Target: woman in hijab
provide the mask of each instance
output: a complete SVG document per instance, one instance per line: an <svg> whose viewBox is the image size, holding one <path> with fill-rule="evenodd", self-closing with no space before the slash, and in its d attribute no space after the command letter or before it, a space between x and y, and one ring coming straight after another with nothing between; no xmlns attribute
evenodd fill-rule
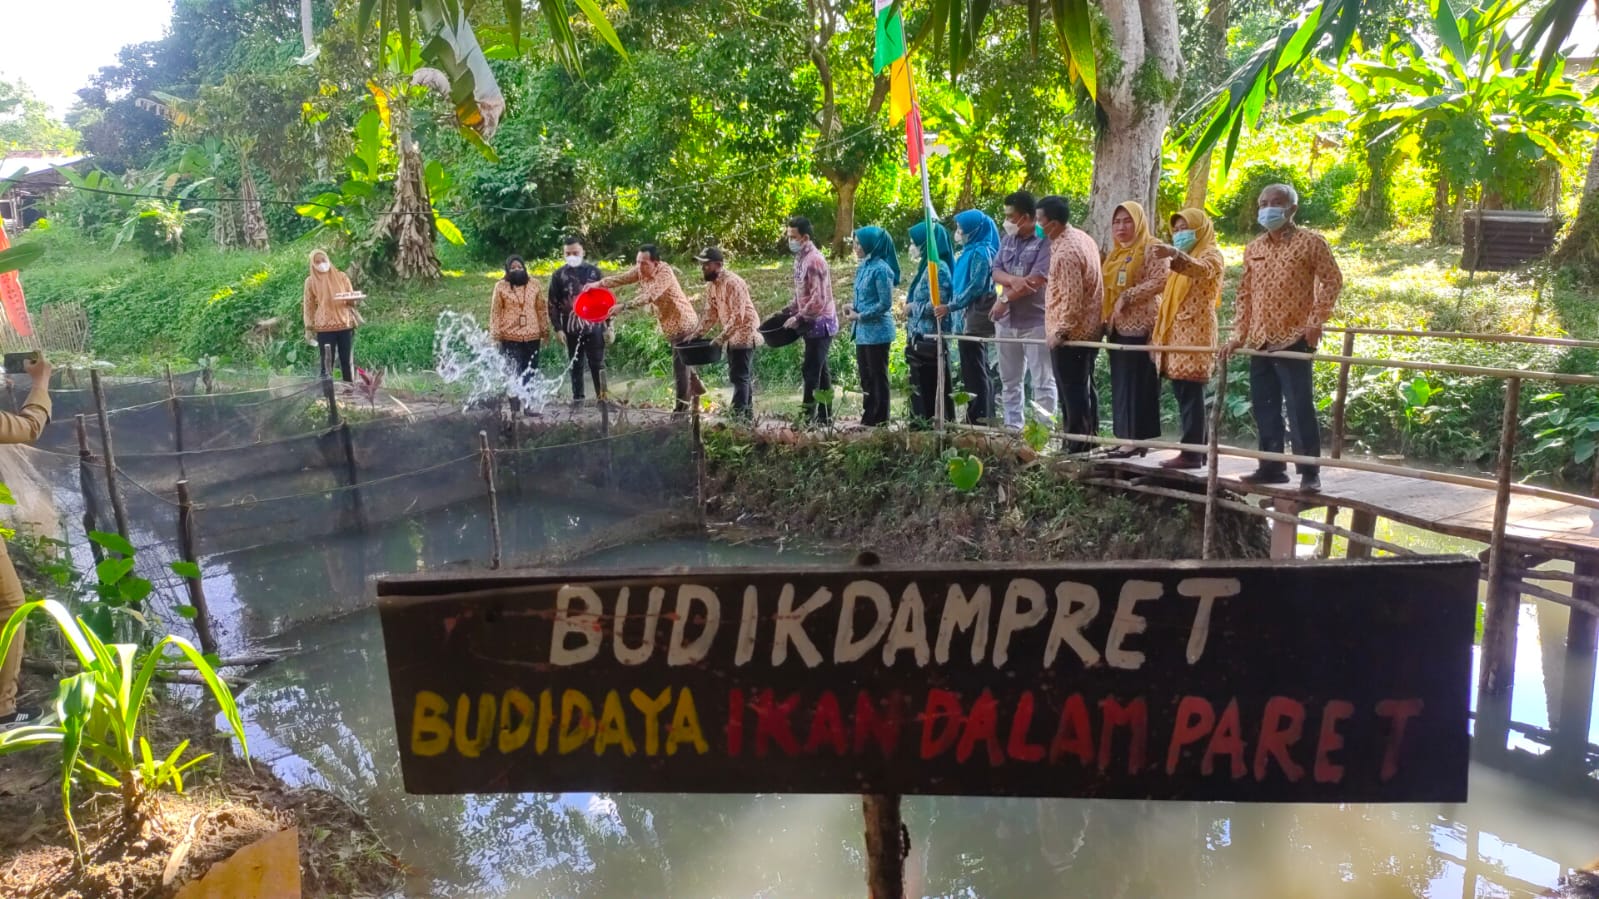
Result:
<svg viewBox="0 0 1599 899"><path fill-rule="evenodd" d="M1156 346L1217 346L1217 319L1225 262L1215 240L1213 224L1203 210L1190 207L1171 217L1172 245L1152 245L1150 255L1168 262L1171 273L1162 295L1150 343ZM1215 358L1212 353L1156 353L1154 361L1161 375L1170 381L1178 406L1182 431L1180 443L1195 445L1206 444L1205 387L1212 375ZM1162 463L1162 467L1176 469L1196 469L1207 463L1204 454L1186 451Z"/></svg>
<svg viewBox="0 0 1599 899"><path fill-rule="evenodd" d="M324 249L315 249L309 255L310 272L305 282L302 307L304 324L308 339L314 339L321 353L322 346L332 346L337 355L342 379L345 383L353 382L353 337L355 328L363 322L356 308L357 299L343 298L338 295L354 293L351 282L346 274L332 266L329 254Z"/></svg>
<svg viewBox="0 0 1599 899"><path fill-rule="evenodd" d="M547 301L540 283L528 274L524 260L514 254L506 260L504 277L496 283L491 299L490 334L512 365L513 376L523 382L535 367L542 341L552 333ZM511 406L513 411L520 409L520 401L513 396Z"/></svg>
<svg viewBox="0 0 1599 899"><path fill-rule="evenodd" d="M1127 201L1116 208L1112 222L1113 245L1102 264L1105 289L1103 312L1110 342L1123 345L1146 346L1155 323L1157 308L1170 271L1169 260L1148 253L1153 243L1142 205ZM1149 353L1141 350L1111 351L1109 361L1112 391L1113 434L1122 439L1151 440L1161 436L1159 398L1160 378ZM1146 455L1145 449L1123 447L1107 455L1123 458Z"/></svg>
<svg viewBox="0 0 1599 899"><path fill-rule="evenodd" d="M992 338L996 332L990 314L996 299L991 267L1000 247L999 229L988 215L974 209L955 215L955 243L964 246L952 269L956 295L951 305L960 318L955 332L966 336ZM958 343L962 386L971 398L967 406L966 419L968 424L985 424L994 417L994 393L988 343L961 339Z"/></svg>
<svg viewBox="0 0 1599 899"><path fill-rule="evenodd" d="M909 231L911 261L917 265L907 296L907 337L905 353L910 372L912 426L924 426L936 416L935 396L940 392L937 386L941 374L943 383L942 398L945 420L953 419L954 411L947 351L939 335L949 332L948 319L952 280L948 261L953 255L947 230L935 221L932 226L934 245L939 258L934 272L941 302L936 308L931 301L931 280L928 273L927 256L928 227L925 223L915 224Z"/></svg>
<svg viewBox="0 0 1599 899"><path fill-rule="evenodd" d="M855 231L855 252L858 263L855 276L853 304L844 314L852 320L858 370L864 398L862 424L868 426L884 426L889 420L889 352L896 330L892 315L893 290L900 283L901 274L895 246L889 234L880 227L868 226Z"/></svg>

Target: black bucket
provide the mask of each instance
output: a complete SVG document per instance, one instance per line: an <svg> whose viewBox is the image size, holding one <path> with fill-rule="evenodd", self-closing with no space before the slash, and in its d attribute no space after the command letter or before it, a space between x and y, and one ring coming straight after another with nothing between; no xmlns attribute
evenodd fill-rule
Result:
<svg viewBox="0 0 1599 899"><path fill-rule="evenodd" d="M675 350L686 366L696 367L715 364L723 361L724 354L722 346L707 339L698 339L684 342L675 346Z"/></svg>
<svg viewBox="0 0 1599 899"><path fill-rule="evenodd" d="M761 322L759 330L766 347L783 347L797 342L801 337L800 333L796 330L785 327L785 323L790 316L782 311Z"/></svg>

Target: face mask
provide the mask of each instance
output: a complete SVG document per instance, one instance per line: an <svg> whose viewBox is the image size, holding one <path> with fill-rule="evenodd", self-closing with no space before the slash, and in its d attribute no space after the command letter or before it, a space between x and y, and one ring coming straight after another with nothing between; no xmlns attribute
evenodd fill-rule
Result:
<svg viewBox="0 0 1599 899"><path fill-rule="evenodd" d="M963 231L959 229L957 229L954 234L954 242L958 245L964 245L966 242L966 237Z"/></svg>
<svg viewBox="0 0 1599 899"><path fill-rule="evenodd" d="M1276 231L1287 223L1287 211L1280 207L1261 207L1258 213L1257 220L1260 225L1269 231Z"/></svg>
<svg viewBox="0 0 1599 899"><path fill-rule="evenodd" d="M1194 247L1197 242L1197 233L1193 230L1189 229L1177 230L1173 235L1172 240L1173 246L1178 250L1186 253Z"/></svg>
<svg viewBox="0 0 1599 899"><path fill-rule="evenodd" d="M786 242L791 253L798 254L802 249L804 245L803 241L791 239Z"/></svg>
<svg viewBox="0 0 1599 899"><path fill-rule="evenodd" d="M582 265L584 261L584 255L580 253L578 254L573 254L565 256L565 264L569 267L578 267Z"/></svg>
<svg viewBox="0 0 1599 899"><path fill-rule="evenodd" d="M1034 233L1036 238L1045 239L1047 236L1041 225L1035 224Z"/></svg>
<svg viewBox="0 0 1599 899"><path fill-rule="evenodd" d="M1003 227L1007 236L1014 237L1019 233L1020 229L1019 225L1013 221L1007 220L1003 223Z"/></svg>
<svg viewBox="0 0 1599 899"><path fill-rule="evenodd" d="M913 263L917 263L921 261L923 255L921 249L917 246L913 244L909 249L909 258Z"/></svg>
<svg viewBox="0 0 1599 899"><path fill-rule="evenodd" d="M331 269L331 264L325 261L317 263L315 267L318 272L325 273L329 272Z"/></svg>
<svg viewBox="0 0 1599 899"><path fill-rule="evenodd" d="M507 273L507 280L514 286L525 286L529 281L529 276L525 270L514 270Z"/></svg>
<svg viewBox="0 0 1599 899"><path fill-rule="evenodd" d="M719 277L720 271L716 270L702 269L702 277L705 282L713 282Z"/></svg>

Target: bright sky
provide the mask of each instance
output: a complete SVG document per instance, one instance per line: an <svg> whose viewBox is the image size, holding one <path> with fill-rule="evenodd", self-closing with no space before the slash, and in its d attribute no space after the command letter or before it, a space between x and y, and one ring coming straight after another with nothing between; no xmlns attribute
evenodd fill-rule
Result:
<svg viewBox="0 0 1599 899"><path fill-rule="evenodd" d="M36 95L52 106L59 117L76 101L76 93L100 67L114 63L117 51L124 45L158 39L164 35L172 12L171 0L7 0L4 20L5 42L0 57L0 77L27 82Z"/></svg>

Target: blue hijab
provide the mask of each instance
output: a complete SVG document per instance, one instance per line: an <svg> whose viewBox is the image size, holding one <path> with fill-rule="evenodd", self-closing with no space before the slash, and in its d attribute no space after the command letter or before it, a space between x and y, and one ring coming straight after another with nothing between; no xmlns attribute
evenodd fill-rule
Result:
<svg viewBox="0 0 1599 899"><path fill-rule="evenodd" d="M854 232L857 245L861 247L867 259L878 259L886 263L893 274L893 284L898 285L901 280L901 272L897 256L897 252L891 237L884 229L876 226L865 226Z"/></svg>
<svg viewBox="0 0 1599 899"><path fill-rule="evenodd" d="M918 264L916 278L920 278L925 273L928 257L925 251L927 236L927 226L925 222L914 224L909 230L909 238L912 243L923 250L922 257ZM934 222L932 226L938 258L948 264L954 257L949 233L942 224Z"/></svg>
<svg viewBox="0 0 1599 899"><path fill-rule="evenodd" d="M1000 240L998 230L992 219L980 211L973 209L955 215L954 222L965 238L964 250L955 262L953 274L956 285L964 284L965 269L969 267L973 258L982 257L991 265L1000 248Z"/></svg>

